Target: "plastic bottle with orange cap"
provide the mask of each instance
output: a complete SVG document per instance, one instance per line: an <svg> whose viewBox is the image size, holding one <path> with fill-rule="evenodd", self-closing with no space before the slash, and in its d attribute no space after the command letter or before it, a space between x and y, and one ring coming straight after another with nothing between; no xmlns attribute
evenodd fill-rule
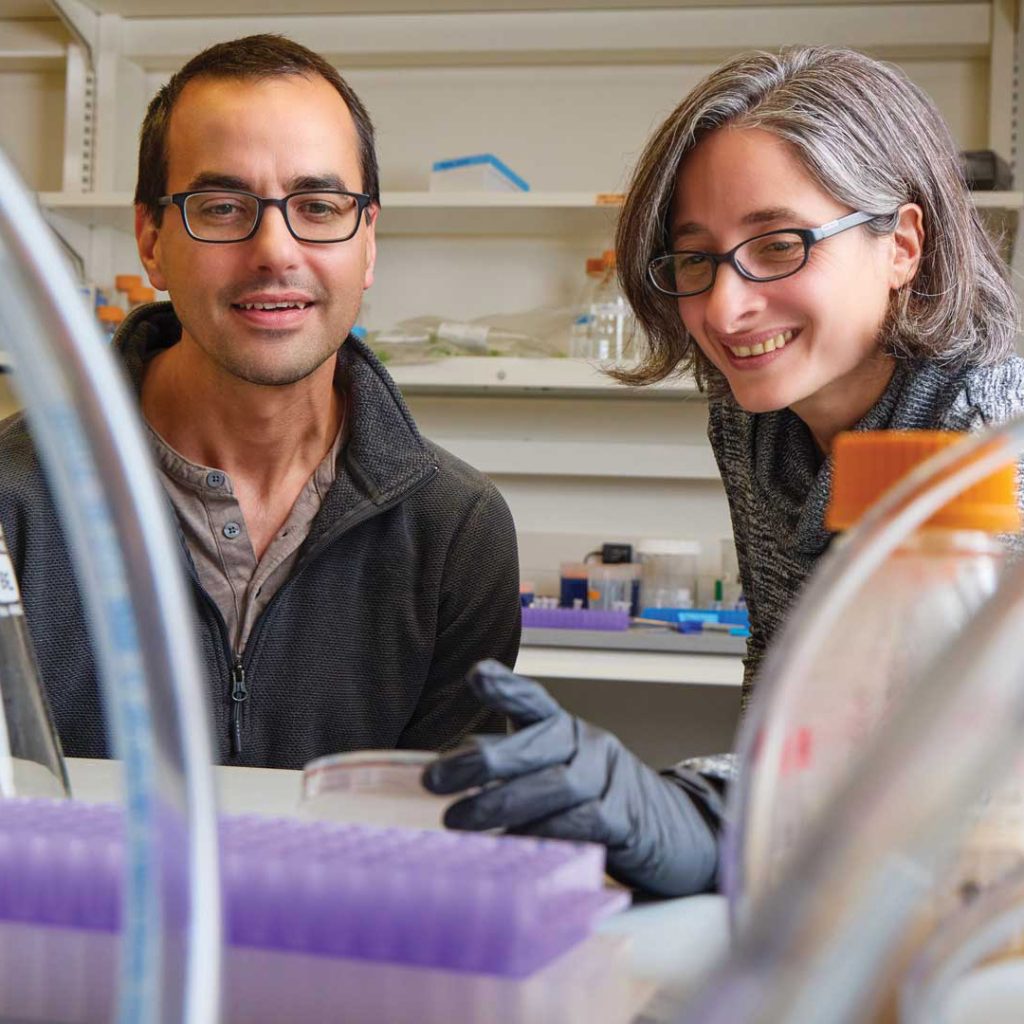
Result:
<svg viewBox="0 0 1024 1024"><path fill-rule="evenodd" d="M842 629L823 639L813 664L804 673L780 679L760 709L756 763L738 832L742 863L742 891L732 895L742 906L751 907L778 877L811 823L833 796L849 765L906 686L934 663L981 604L993 593L1008 553L1001 536L1021 529L1016 465L1010 465L958 496L924 524L875 571L856 598ZM832 494L825 525L840 532L853 526L882 494L921 462L961 438L957 433L909 431L905 432L858 432L839 435L834 444ZM942 890L946 903L954 893L984 885L1013 860L1024 858L1024 807L1011 787L993 795L981 824L963 848L956 874Z"/></svg>
<svg viewBox="0 0 1024 1024"><path fill-rule="evenodd" d="M616 255L614 250L606 250L603 254L604 272L591 302L589 327L593 358L612 365L622 363L630 354L630 347L634 330L634 320L632 312L619 286L616 268Z"/></svg>

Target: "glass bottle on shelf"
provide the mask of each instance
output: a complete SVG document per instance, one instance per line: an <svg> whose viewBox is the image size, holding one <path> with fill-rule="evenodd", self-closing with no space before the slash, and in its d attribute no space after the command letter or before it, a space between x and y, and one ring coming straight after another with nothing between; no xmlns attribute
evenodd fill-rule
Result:
<svg viewBox="0 0 1024 1024"><path fill-rule="evenodd" d="M633 314L619 286L616 269L616 258L614 250L606 250L603 255L604 272L591 304L590 335L594 359L609 364L621 364L628 356L633 330Z"/></svg>
<svg viewBox="0 0 1024 1024"><path fill-rule="evenodd" d="M591 335L592 309L597 291L605 276L605 266L603 257L587 258L585 268L586 278L583 290L570 331L569 355L574 358L593 359L596 355Z"/></svg>

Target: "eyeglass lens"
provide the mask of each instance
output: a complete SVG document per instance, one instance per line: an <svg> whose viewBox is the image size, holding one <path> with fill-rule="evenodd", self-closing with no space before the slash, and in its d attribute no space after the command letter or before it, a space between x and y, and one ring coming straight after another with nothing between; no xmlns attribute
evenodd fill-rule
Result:
<svg viewBox="0 0 1024 1024"><path fill-rule="evenodd" d="M776 232L747 242L738 247L734 254L734 259L750 277L763 280L775 279L793 273L801 267L805 258L805 242L798 233ZM671 254L653 264L652 269L660 286L667 291L688 294L698 293L710 287L715 271L715 261L706 253L692 251Z"/></svg>
<svg viewBox="0 0 1024 1024"><path fill-rule="evenodd" d="M199 239L224 242L241 240L251 233L258 213L258 202L254 197L232 192L191 194L185 201L184 211L190 231ZM343 239L352 235L358 226L359 202L351 196L336 193L304 193L289 197L286 206L288 221L297 238L312 241L326 241Z"/></svg>

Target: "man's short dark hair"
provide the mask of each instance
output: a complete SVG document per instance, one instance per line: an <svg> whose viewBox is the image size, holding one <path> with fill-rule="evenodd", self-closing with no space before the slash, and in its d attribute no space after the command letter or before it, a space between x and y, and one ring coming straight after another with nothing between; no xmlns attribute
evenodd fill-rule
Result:
<svg viewBox="0 0 1024 1024"><path fill-rule="evenodd" d="M144 205L159 225L163 208L156 201L166 193L168 168L167 133L173 108L185 86L196 78L260 80L281 76L322 77L338 91L353 118L359 140L362 181L362 189L379 206L379 175L372 122L362 102L333 66L321 56L301 45L280 35L258 34L214 45L192 58L160 89L149 105L141 129L137 180L134 203Z"/></svg>

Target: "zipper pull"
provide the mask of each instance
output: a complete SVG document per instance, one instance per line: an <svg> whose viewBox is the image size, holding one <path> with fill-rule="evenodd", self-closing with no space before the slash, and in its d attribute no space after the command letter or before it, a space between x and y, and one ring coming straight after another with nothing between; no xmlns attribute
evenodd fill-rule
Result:
<svg viewBox="0 0 1024 1024"><path fill-rule="evenodd" d="M242 727L243 705L249 696L245 681L245 672L240 655L236 660L231 673L231 698L233 702L232 713L232 733L231 737L233 754L237 755L242 752Z"/></svg>

